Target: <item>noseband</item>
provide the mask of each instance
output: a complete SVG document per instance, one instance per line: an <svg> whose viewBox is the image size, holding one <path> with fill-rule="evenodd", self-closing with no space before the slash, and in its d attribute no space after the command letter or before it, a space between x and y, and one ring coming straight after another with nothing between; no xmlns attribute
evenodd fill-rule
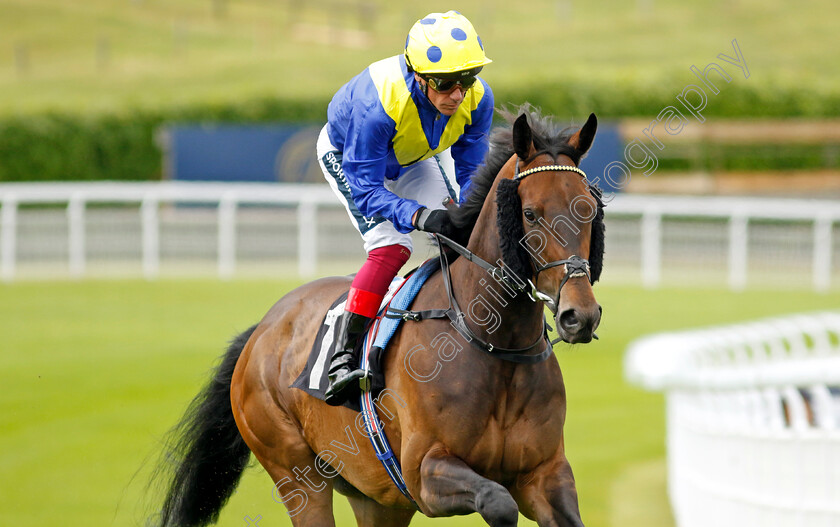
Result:
<svg viewBox="0 0 840 527"><path fill-rule="evenodd" d="M531 253L527 251L529 256L536 270L532 286L532 295L548 303L550 308L555 312L559 307L560 294L563 287L570 278L585 276L592 283L588 260L575 255L563 260L556 260L540 266ZM558 289L556 300L537 290L536 283L540 272L560 265L565 265L565 273ZM519 167L520 160L517 156L513 180L518 183L530 175L541 172L555 171L560 172L575 172L587 180L585 172L576 166L568 165L546 165L536 167L520 172Z"/></svg>

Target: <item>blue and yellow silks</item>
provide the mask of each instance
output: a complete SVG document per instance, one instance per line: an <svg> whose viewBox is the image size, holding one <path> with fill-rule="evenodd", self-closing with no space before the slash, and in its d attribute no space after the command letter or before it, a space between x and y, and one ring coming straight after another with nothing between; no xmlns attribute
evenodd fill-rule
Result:
<svg viewBox="0 0 840 527"><path fill-rule="evenodd" d="M328 107L328 130L331 142L342 152L342 168L350 186L355 203L365 217L382 216L391 221L398 231L406 233L412 231L411 217L420 206L416 201L399 197L384 188L384 179L397 180L404 167L433 156L449 148L455 163L457 181L461 188L461 202L468 193L470 177L483 160L488 148L488 137L493 115L493 94L488 85L481 79L469 90L456 113L450 117L440 114L431 103L406 67L404 57L400 55L376 62L339 89Z"/></svg>

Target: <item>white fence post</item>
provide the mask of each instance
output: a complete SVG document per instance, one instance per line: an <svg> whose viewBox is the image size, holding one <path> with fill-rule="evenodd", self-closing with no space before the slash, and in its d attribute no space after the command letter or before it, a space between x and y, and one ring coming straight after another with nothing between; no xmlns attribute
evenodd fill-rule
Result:
<svg viewBox="0 0 840 527"><path fill-rule="evenodd" d="M230 279L233 275L235 270L236 256L236 220L237 204L235 194L229 193L222 197L219 203L218 210L218 274L221 279Z"/></svg>
<svg viewBox="0 0 840 527"><path fill-rule="evenodd" d="M157 278L159 274L160 252L159 219L159 202L157 196L148 193L142 200L141 205L142 254L142 267L144 279L153 280Z"/></svg>
<svg viewBox="0 0 840 527"><path fill-rule="evenodd" d="M70 198L67 208L68 224L68 246L69 272L71 277L76 278L80 278L84 275L86 266L86 247L85 224L85 199L83 194L77 193Z"/></svg>
<svg viewBox="0 0 840 527"><path fill-rule="evenodd" d="M822 293L826 292L830 289L832 258L832 227L833 221L831 217L822 215L814 221L813 257L813 285L815 290Z"/></svg>
<svg viewBox="0 0 840 527"><path fill-rule="evenodd" d="M4 196L0 205L0 220L2 224L0 231L0 270L0 276L4 282L8 282L13 281L15 274L17 240L16 242L17 226L17 196L11 193Z"/></svg>
<svg viewBox="0 0 840 527"><path fill-rule="evenodd" d="M738 291L745 289L747 279L748 251L748 217L740 213L736 213L730 218L729 227L728 275L728 283L731 289Z"/></svg>
<svg viewBox="0 0 840 527"><path fill-rule="evenodd" d="M299 203L298 210L298 271L301 278L308 278L314 276L317 268L317 249L318 245L317 236L317 204L313 201L309 199L304 199Z"/></svg>
<svg viewBox="0 0 840 527"><path fill-rule="evenodd" d="M654 288L659 286L661 282L661 262L662 244L661 240L662 236L661 232L662 216L661 212L655 209L651 209L643 212L641 226L641 265L642 281L645 288Z"/></svg>

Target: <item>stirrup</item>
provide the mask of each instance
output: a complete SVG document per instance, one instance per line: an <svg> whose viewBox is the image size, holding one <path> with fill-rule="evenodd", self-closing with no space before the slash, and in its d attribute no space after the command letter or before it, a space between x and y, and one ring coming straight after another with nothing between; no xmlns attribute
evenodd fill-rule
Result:
<svg viewBox="0 0 840 527"><path fill-rule="evenodd" d="M360 383L365 377L365 373L360 369L356 369L350 371L340 379L337 379L338 382L331 382L325 393L325 402L330 405L335 406L341 405L355 395L353 386L356 379L359 379ZM360 373L363 377L358 377Z"/></svg>

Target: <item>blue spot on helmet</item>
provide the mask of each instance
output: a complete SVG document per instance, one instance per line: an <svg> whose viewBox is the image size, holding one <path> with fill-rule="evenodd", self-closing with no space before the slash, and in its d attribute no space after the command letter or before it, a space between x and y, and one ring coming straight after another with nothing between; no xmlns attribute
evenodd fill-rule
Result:
<svg viewBox="0 0 840 527"><path fill-rule="evenodd" d="M483 44L479 36L477 36L478 43L482 51L484 50Z"/></svg>
<svg viewBox="0 0 840 527"><path fill-rule="evenodd" d="M433 18L425 18L421 20L420 19L420 23L424 25L430 25L435 24L437 20Z"/></svg>
<svg viewBox="0 0 840 527"><path fill-rule="evenodd" d="M427 57L431 62L436 63L440 61L442 57L442 53L441 49L437 46L430 46L427 51Z"/></svg>
<svg viewBox="0 0 840 527"><path fill-rule="evenodd" d="M464 41L467 39L467 35L465 31L459 28L455 28L451 30L451 34L452 38L458 41Z"/></svg>

